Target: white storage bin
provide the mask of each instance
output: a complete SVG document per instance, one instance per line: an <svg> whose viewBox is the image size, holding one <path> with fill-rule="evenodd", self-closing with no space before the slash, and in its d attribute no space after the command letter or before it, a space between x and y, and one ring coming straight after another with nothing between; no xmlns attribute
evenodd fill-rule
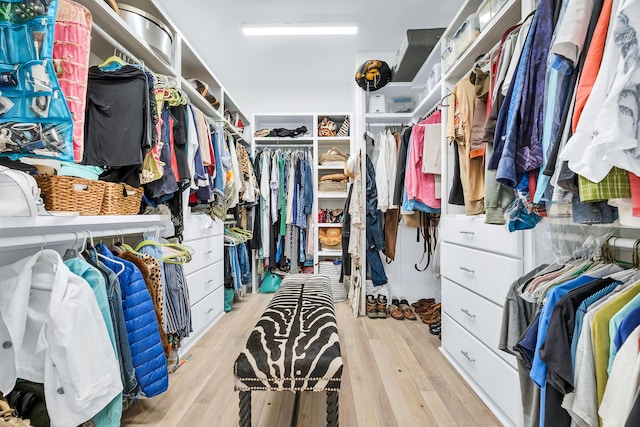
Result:
<svg viewBox="0 0 640 427"><path fill-rule="evenodd" d="M453 52L453 48L450 44L449 46L447 46L442 54L442 61L446 70L450 69L451 67L455 62L456 58Z"/></svg>
<svg viewBox="0 0 640 427"><path fill-rule="evenodd" d="M484 30L491 20L493 16L493 12L492 3L495 3L495 0L484 0L479 7L477 11L479 26L479 32L485 31Z"/></svg>
<svg viewBox="0 0 640 427"><path fill-rule="evenodd" d="M480 32L479 27L478 15L476 13L472 13L461 25L451 38L451 44L456 58L459 58L473 42L478 36Z"/></svg>
<svg viewBox="0 0 640 427"><path fill-rule="evenodd" d="M381 94L370 95L368 109L368 113L386 113L386 100L385 95Z"/></svg>

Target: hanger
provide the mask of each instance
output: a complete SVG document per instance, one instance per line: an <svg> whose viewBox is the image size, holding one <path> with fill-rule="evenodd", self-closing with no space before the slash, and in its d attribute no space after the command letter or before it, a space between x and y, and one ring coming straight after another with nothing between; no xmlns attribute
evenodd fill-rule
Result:
<svg viewBox="0 0 640 427"><path fill-rule="evenodd" d="M114 54L106 59L103 63L98 66L101 70L106 71L104 70L108 68L113 70L118 69L128 64L124 61L118 56L117 57L116 52L114 49ZM113 68L110 67L115 67Z"/></svg>
<svg viewBox="0 0 640 427"><path fill-rule="evenodd" d="M78 235L75 231L74 233L75 237L74 243L70 248L66 250L63 256L63 261L66 261L74 258L78 258L79 257L79 253L75 248L76 245L78 241Z"/></svg>
<svg viewBox="0 0 640 427"><path fill-rule="evenodd" d="M117 265L121 268L119 272L113 272L117 275L115 276L120 276L126 269L126 267L124 263L113 258L108 257L102 254L96 249L96 253L97 257ZM87 231L89 237L91 245L91 247L95 249L95 246L92 234L88 229Z"/></svg>
<svg viewBox="0 0 640 427"><path fill-rule="evenodd" d="M444 107L448 107L451 105L449 104L445 104L444 101L451 96L452 96L452 93L450 93L441 98L441 99L439 103L439 106Z"/></svg>
<svg viewBox="0 0 640 427"><path fill-rule="evenodd" d="M186 246L178 243L161 243L151 240L144 240L137 244L134 250L138 251L143 247L149 245L156 246L162 248L164 256L156 261L172 264L183 264L191 261L193 254L193 250Z"/></svg>

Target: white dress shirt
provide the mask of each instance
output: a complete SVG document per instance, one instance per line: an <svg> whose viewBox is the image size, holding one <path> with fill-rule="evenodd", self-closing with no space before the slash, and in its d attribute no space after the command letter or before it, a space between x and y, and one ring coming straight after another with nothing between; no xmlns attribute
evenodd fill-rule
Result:
<svg viewBox="0 0 640 427"><path fill-rule="evenodd" d="M65 427L76 426L91 419L122 391L119 366L102 316L93 292L85 280L72 274L64 264L59 254L52 250L43 250L37 254L0 268L0 289L2 293L0 300L0 391L6 394L12 390L17 378L44 383L45 399L53 427Z"/></svg>

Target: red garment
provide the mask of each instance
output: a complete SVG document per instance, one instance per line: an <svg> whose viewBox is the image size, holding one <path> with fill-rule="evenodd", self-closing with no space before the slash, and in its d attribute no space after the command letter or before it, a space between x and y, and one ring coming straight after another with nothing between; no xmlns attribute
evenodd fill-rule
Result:
<svg viewBox="0 0 640 427"><path fill-rule="evenodd" d="M640 216L640 177L639 177L633 173L629 172L629 179L631 191L632 207L632 216Z"/></svg>
<svg viewBox="0 0 640 427"><path fill-rule="evenodd" d="M576 132L577 125L583 110L592 90L598 74L602 60L611 16L613 0L605 0L593 35L581 74L577 88L575 105L572 122L572 133Z"/></svg>
<svg viewBox="0 0 640 427"><path fill-rule="evenodd" d="M177 159L175 152L175 142L173 129L174 127L174 120L170 116L168 127L169 125L170 138L170 142L169 140L171 151L171 160L172 168L175 173L176 181L179 182L179 179Z"/></svg>

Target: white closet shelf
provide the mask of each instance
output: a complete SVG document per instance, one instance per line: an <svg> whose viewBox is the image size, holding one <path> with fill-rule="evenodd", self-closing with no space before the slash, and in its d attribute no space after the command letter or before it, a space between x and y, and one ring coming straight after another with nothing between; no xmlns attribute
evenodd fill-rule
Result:
<svg viewBox="0 0 640 427"><path fill-rule="evenodd" d="M121 50L128 50L136 59L144 62L149 68L155 72L176 77L177 74L172 66L163 61L153 50L147 42L134 33L128 24L103 1L87 0L79 0L79 3L86 7L91 13L93 18L93 36L92 44L99 44L101 40L112 45L113 48L117 48Z"/></svg>
<svg viewBox="0 0 640 427"><path fill-rule="evenodd" d="M267 144L277 143L281 143L284 145L288 144L303 143L307 143L311 145L313 141L313 137L307 136L292 138L280 137L268 137L254 138L254 141L258 144L262 143Z"/></svg>
<svg viewBox="0 0 640 427"><path fill-rule="evenodd" d="M318 165L317 169L320 170L331 170L335 171L336 170L340 170L340 171L344 170L344 166L334 166Z"/></svg>
<svg viewBox="0 0 640 427"><path fill-rule="evenodd" d="M406 113L367 113L365 116L367 123L374 123L383 124L388 122L391 123L401 123L405 122L407 123L411 121L413 116L413 112Z"/></svg>
<svg viewBox="0 0 640 427"><path fill-rule="evenodd" d="M465 75L471 71L473 65L478 57L488 52L499 42L501 37L506 30L520 21L521 15L520 0L509 0L492 19L487 26L448 70L444 71L445 80L455 83Z"/></svg>
<svg viewBox="0 0 640 427"><path fill-rule="evenodd" d="M224 120L222 114L209 103L184 77L181 77L180 82L180 87L187 96L193 105L201 111L207 116L217 121L223 122Z"/></svg>
<svg viewBox="0 0 640 427"><path fill-rule="evenodd" d="M318 223L318 227L321 228L342 228L343 224L339 223Z"/></svg>
<svg viewBox="0 0 640 427"><path fill-rule="evenodd" d="M466 0L457 12L453 19L451 20L449 25L443 33L442 38L450 39L453 34L457 31L462 24L468 17L470 14L475 13L482 2L482 0Z"/></svg>
<svg viewBox="0 0 640 427"><path fill-rule="evenodd" d="M415 121L422 116L431 110L435 108L440 101L441 95L442 81L439 81L423 99L413 111L413 120Z"/></svg>
<svg viewBox="0 0 640 427"><path fill-rule="evenodd" d="M345 192L318 192L318 196L317 194L318 199L346 199L347 197L347 193Z"/></svg>
<svg viewBox="0 0 640 427"><path fill-rule="evenodd" d="M342 251L340 250L321 250L317 252L318 256L323 257L341 257L342 255Z"/></svg>
<svg viewBox="0 0 640 427"><path fill-rule="evenodd" d="M349 143L351 140L351 136L346 136L348 137L318 137L318 142L321 143L325 143L342 142Z"/></svg>
<svg viewBox="0 0 640 427"><path fill-rule="evenodd" d="M77 232L80 236L83 231L98 232L109 230L115 230L125 235L128 230L149 227L163 227L169 235L173 233L173 225L168 215L127 215L125 216L39 216L33 219L21 218L0 218L0 238L35 236Z"/></svg>

